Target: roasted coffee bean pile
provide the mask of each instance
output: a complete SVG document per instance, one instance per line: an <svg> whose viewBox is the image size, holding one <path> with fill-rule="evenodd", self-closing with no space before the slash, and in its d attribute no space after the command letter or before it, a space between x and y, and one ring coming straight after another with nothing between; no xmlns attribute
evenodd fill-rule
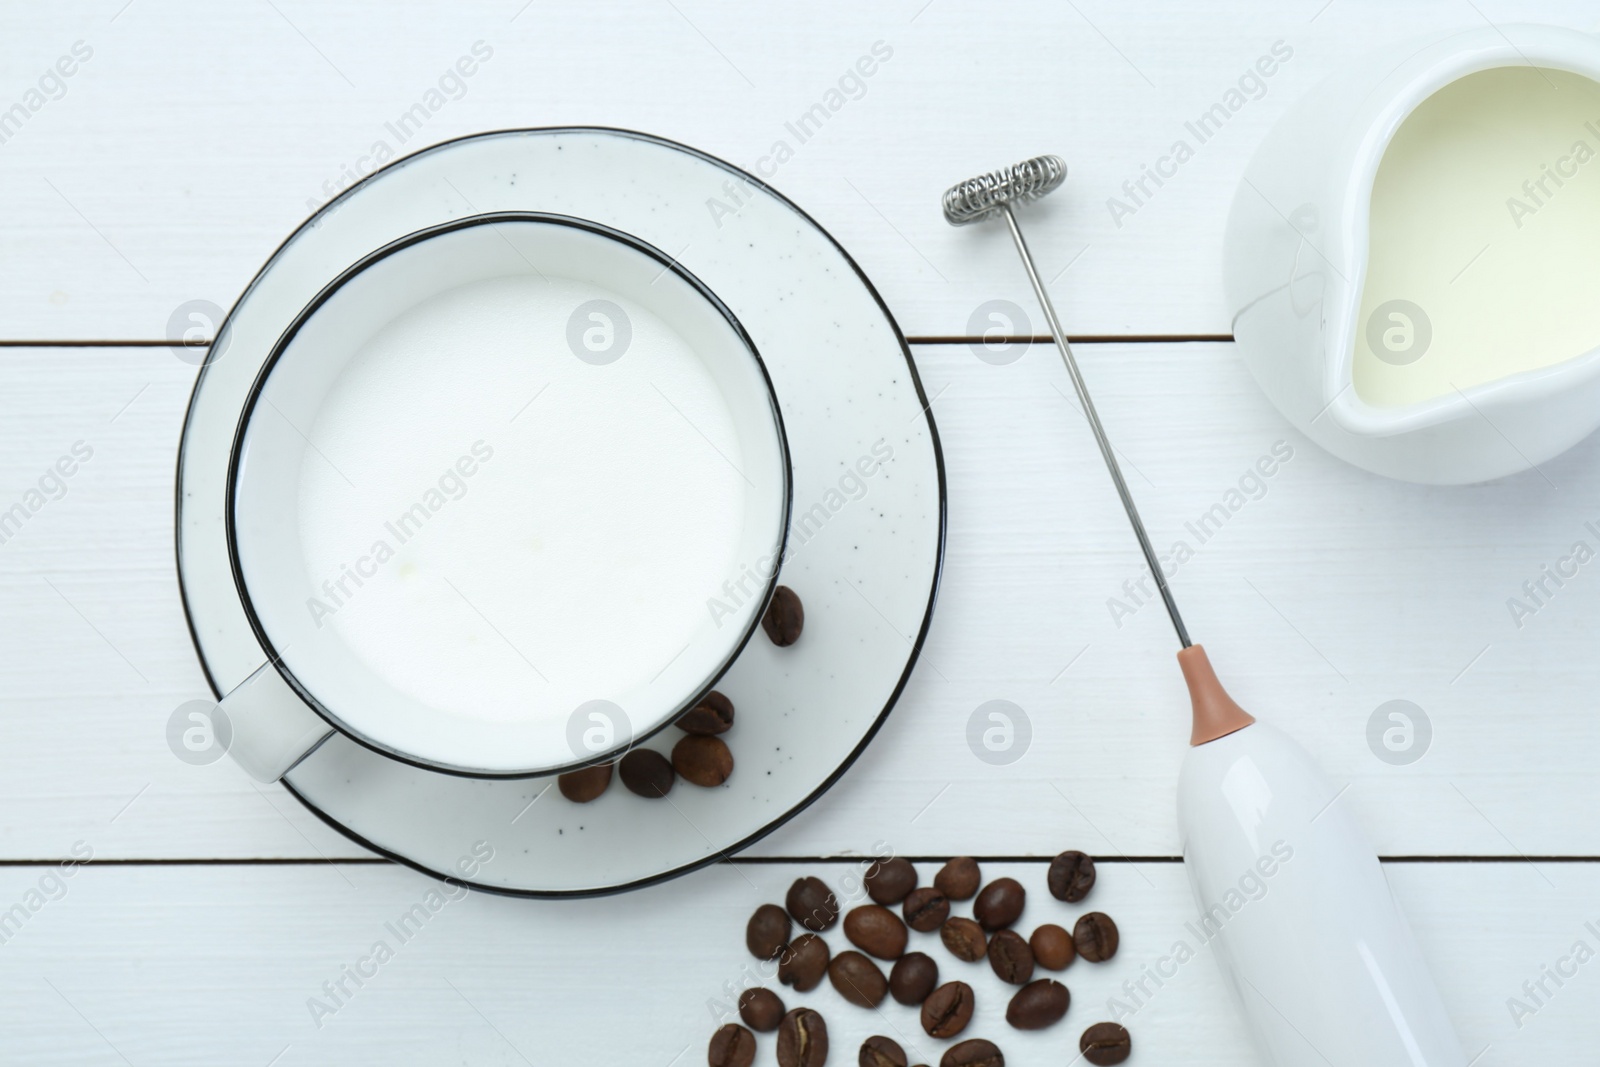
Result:
<svg viewBox="0 0 1600 1067"><path fill-rule="evenodd" d="M956 1039L966 1031L976 1011L976 995L967 981L941 980L940 965L932 956L911 946L911 933L936 933L948 955L965 964L985 960L999 980L1015 987L1004 1016L1017 1030L1040 1030L1057 1024L1068 1011L1071 996L1065 985L1036 971L1062 971L1080 957L1093 964L1111 959L1118 952L1119 932L1112 918L1099 910L1081 915L1070 932L1055 923L1039 924L1028 937L1014 928L1026 909L1027 891L1015 878L1003 877L984 883L978 863L968 856L948 861L925 887L912 863L896 857L874 864L862 878L870 902L843 912L842 931L852 948L834 954L820 935L841 920L840 902L826 883L812 875L795 880L782 905L764 904L751 915L746 928L746 947L761 961L777 961L777 981L801 994L817 988L825 976L838 994L850 1004L875 1010L887 998L918 1010L922 1030L935 1039ZM738 1009L743 1026L731 1022L714 1033L708 1051L709 1067L750 1067L757 1051L753 1032L777 1032L778 1067L822 1067L828 1056L828 1031L822 1015L804 1006L786 1011L782 998L766 988L751 988L739 996ZM1095 885L1094 861L1082 852L1066 851L1051 860L1045 884L1053 898L1068 903L1080 903ZM1131 1035L1119 1024L1104 1022L1086 1028L1078 1041L1081 1058L1096 1067L1123 1063L1131 1053ZM987 1039L967 1037L945 1050L939 1067L1005 1067L1000 1048ZM910 1067L905 1050L888 1036L871 1036L860 1046L859 1067ZM972 917L951 914L951 902L972 901ZM877 960L892 964L887 977Z"/></svg>
<svg viewBox="0 0 1600 1067"><path fill-rule="evenodd" d="M735 709L729 698L713 690L695 706L679 717L675 724L685 735L674 744L670 759L653 750L639 747L630 751L615 763L601 764L562 774L556 779L560 793L572 803L589 803L601 796L611 783L614 770L628 791L650 800L667 797L678 778L705 789L723 785L733 773L734 759L728 744L720 737L734 725ZM787 586L778 586L761 622L772 643L783 648L794 644L801 635L805 615L799 597Z"/></svg>

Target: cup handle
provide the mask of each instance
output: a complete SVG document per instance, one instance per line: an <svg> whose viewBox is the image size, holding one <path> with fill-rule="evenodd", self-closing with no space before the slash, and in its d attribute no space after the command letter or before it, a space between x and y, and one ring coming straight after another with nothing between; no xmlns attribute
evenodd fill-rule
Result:
<svg viewBox="0 0 1600 1067"><path fill-rule="evenodd" d="M246 772L262 783L276 782L334 731L327 721L317 715L287 683L271 663L265 663L219 702L232 730L228 752Z"/></svg>

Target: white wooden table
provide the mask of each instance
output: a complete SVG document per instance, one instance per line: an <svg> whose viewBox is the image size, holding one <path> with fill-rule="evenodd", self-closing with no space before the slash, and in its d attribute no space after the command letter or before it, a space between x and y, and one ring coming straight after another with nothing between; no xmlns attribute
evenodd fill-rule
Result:
<svg viewBox="0 0 1600 1067"><path fill-rule="evenodd" d="M1527 20L1596 29L1596 4L1497 0L1162 3L827 0L769 12L726 0L636 0L621 11L547 0L428 4L105 0L6 6L0 20L0 510L79 440L94 456L0 551L0 1062L21 1064L700 1063L724 982L741 982L743 919L804 871L842 883L879 842L919 860L973 852L1037 890L1026 923L1073 915L1043 894L1043 858L1073 846L1103 858L1094 901L1122 923L1123 950L1111 964L1067 971L1075 1007L1031 1062L1068 1062L1078 1034L1192 917L1171 812L1187 717L1166 620L1153 605L1116 624L1106 604L1142 567L1053 351L1038 345L1007 367L980 362L964 340L974 308L995 297L1032 305L1005 240L944 225L936 198L950 181L1045 150L1072 164L1068 188L1031 212L1031 237L1080 352L1157 543L1167 543L1280 440L1294 456L1175 579L1188 618L1238 697L1314 749L1377 843L1476 1065L1590 1062L1600 1038L1600 961L1582 966L1517 1023L1507 1004L1581 942L1600 950L1599 576L1585 571L1519 629L1505 603L1600 518L1600 441L1587 442L1537 473L1463 490L1404 487L1343 466L1285 427L1234 356L1218 278L1223 221L1237 179L1260 136L1298 95L1358 52L1429 28ZM173 708L208 694L185 627L173 566L173 465L194 368L167 347L172 312L194 299L227 307L285 235L372 157L490 128L599 123L654 131L750 167L878 41L893 55L771 179L853 252L910 336L946 447L950 533L944 587L922 666L869 752L823 801L736 861L630 896L568 903L469 895L443 911L319 1028L306 1005L435 883L362 852L278 789L255 787L228 761L197 769L174 759L163 733ZM1201 954L1130 1023L1142 1065L1250 1062L1212 962ZM1106 204L1278 40L1294 55L1157 194L1118 221ZM975 760L962 739L971 710L998 697L1025 708L1034 734L1024 758L1001 768ZM1379 703L1399 697L1425 709L1434 737L1422 760L1393 767L1368 750L1366 722ZM872 1017L822 990L804 999L829 1017L840 1064L869 1032L919 1034L909 1008ZM493 54L400 145L390 124L480 40ZM978 976L982 1031L1006 1043L999 983ZM73 75L27 96L79 41ZM94 857L63 883L52 872L77 846Z"/></svg>

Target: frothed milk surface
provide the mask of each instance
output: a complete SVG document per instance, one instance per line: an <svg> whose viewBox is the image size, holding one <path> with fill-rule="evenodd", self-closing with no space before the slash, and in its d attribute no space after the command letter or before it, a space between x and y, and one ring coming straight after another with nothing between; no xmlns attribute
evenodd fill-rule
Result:
<svg viewBox="0 0 1600 1067"><path fill-rule="evenodd" d="M300 533L307 572L323 590L320 625L397 688L447 713L498 722L566 715L581 703L646 683L678 655L705 619L707 598L735 571L745 489L738 438L723 396L700 359L670 327L635 302L573 281L521 276L476 282L431 298L388 324L365 345L336 382L311 428L300 484ZM578 306L597 297L612 300L628 314L633 336L622 358L601 367L579 360L566 343L568 318Z"/></svg>
<svg viewBox="0 0 1600 1067"><path fill-rule="evenodd" d="M1518 66L1482 71L1450 84L1422 103L1404 122L1386 150L1375 180L1370 213L1370 262L1355 339L1353 378L1359 396L1377 406L1410 404L1568 360L1600 346L1600 85L1575 74Z"/></svg>

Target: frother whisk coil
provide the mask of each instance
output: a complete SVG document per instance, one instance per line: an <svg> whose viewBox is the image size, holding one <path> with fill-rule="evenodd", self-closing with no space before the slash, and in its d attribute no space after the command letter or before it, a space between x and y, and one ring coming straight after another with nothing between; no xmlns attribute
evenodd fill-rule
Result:
<svg viewBox="0 0 1600 1067"><path fill-rule="evenodd" d="M1065 162L1057 155L1041 155L1011 166L966 180L947 190L942 200L945 217L952 225L962 225L986 219L1003 204L1037 199L1056 189L1066 177L1067 169Z"/></svg>

